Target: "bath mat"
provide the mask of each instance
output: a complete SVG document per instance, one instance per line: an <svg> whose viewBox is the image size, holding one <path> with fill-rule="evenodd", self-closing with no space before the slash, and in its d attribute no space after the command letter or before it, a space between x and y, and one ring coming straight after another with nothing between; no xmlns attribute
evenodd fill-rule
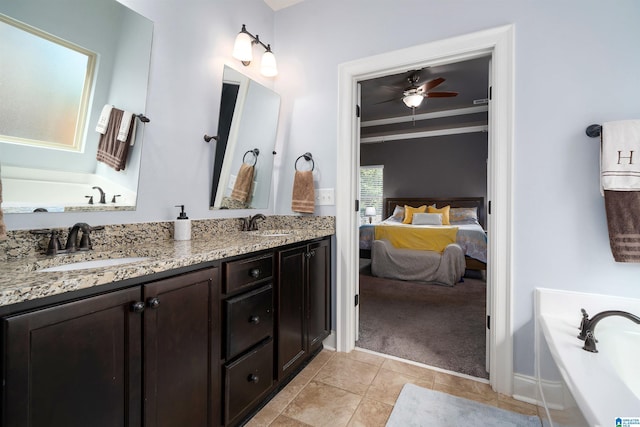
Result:
<svg viewBox="0 0 640 427"><path fill-rule="evenodd" d="M536 416L527 416L440 392L422 388L412 384L405 384L397 400L386 426L391 427L408 427L413 426L428 427L450 426L515 427L541 427L541 420Z"/></svg>

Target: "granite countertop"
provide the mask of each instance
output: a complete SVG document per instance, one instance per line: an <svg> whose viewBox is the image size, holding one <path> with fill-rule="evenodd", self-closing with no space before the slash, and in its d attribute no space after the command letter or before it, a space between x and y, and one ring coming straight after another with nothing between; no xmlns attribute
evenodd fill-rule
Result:
<svg viewBox="0 0 640 427"><path fill-rule="evenodd" d="M95 250L55 256L37 255L0 263L0 306L4 306L129 279L217 260L326 236L334 234L332 230L320 229L296 229L294 230L270 230L254 232L235 232L223 233L215 237L197 238L187 241L162 240L142 245L124 244L107 251L99 251ZM49 267L83 261L126 257L148 257L142 261L105 267L57 272L42 272L37 270Z"/></svg>

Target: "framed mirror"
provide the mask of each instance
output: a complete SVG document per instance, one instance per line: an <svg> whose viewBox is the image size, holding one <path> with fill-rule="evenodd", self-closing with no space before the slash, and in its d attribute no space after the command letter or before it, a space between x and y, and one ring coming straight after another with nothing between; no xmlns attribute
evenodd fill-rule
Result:
<svg viewBox="0 0 640 427"><path fill-rule="evenodd" d="M20 0L20 2L0 2L0 91L0 168L3 186L3 212L8 213L125 210L135 210L142 146L153 28L152 22L115 0ZM108 139L98 129L99 120L106 116L106 124L113 125L116 111L133 113L126 127L117 127L125 135L112 140L121 142L119 163L109 162L99 155ZM105 106L114 107L105 116Z"/></svg>
<svg viewBox="0 0 640 427"><path fill-rule="evenodd" d="M280 95L261 85L239 72L225 65L223 75L223 83L215 155L210 204L211 209L263 209L268 208L275 151L274 150L280 107Z"/></svg>

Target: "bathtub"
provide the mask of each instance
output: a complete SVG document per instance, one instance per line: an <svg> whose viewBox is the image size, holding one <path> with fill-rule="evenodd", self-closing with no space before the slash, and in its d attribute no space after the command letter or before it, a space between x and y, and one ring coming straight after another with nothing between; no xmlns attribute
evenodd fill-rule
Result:
<svg viewBox="0 0 640 427"><path fill-rule="evenodd" d="M136 198L136 193L94 174L51 171L3 166L2 171L3 200L2 208L5 213L21 213L32 212L38 208L43 208L50 212L59 212L75 210L127 210L135 208ZM106 195L106 204L99 204L99 191L91 188L95 186L102 188ZM94 205L89 205L87 196L93 196ZM122 195L116 199L116 203L110 203L115 194Z"/></svg>
<svg viewBox="0 0 640 427"><path fill-rule="evenodd" d="M592 426L616 426L616 418L635 420L640 424L640 326L626 319L618 317L608 317L598 323L594 334L597 339L598 354L582 350L583 342L577 338L581 317L580 309L584 308L590 316L606 310L621 310L640 315L640 299L625 298L603 295L545 289L538 288L536 292L536 317L537 339L544 340L566 387L566 391L574 399L586 424ZM544 396L543 385L545 379L540 376L543 355L537 342L536 349L537 374L540 391ZM549 425L554 426L552 413L554 408L562 407L562 402L549 403L543 395L544 405L550 420ZM561 425L572 425L562 421Z"/></svg>

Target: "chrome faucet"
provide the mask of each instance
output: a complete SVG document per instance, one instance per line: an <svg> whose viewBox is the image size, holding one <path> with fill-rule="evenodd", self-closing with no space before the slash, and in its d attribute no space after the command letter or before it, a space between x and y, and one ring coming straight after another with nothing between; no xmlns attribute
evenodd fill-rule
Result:
<svg viewBox="0 0 640 427"><path fill-rule="evenodd" d="M250 231L254 231L258 230L257 221L260 220L264 220L266 219L265 215L261 214L257 214L249 217L248 224L248 230Z"/></svg>
<svg viewBox="0 0 640 427"><path fill-rule="evenodd" d="M95 186L91 188L99 190L100 194L100 199L99 203L104 204L106 203L106 196L104 191L98 186Z"/></svg>
<svg viewBox="0 0 640 427"><path fill-rule="evenodd" d="M617 316L626 318L640 325L640 317L624 311L612 310L608 311L604 311L595 315L590 319L584 308L581 308L582 317L580 328L581 331L577 338L585 341L583 348L584 350L597 353L596 343L597 341L594 335L595 327L598 322L606 317Z"/></svg>

